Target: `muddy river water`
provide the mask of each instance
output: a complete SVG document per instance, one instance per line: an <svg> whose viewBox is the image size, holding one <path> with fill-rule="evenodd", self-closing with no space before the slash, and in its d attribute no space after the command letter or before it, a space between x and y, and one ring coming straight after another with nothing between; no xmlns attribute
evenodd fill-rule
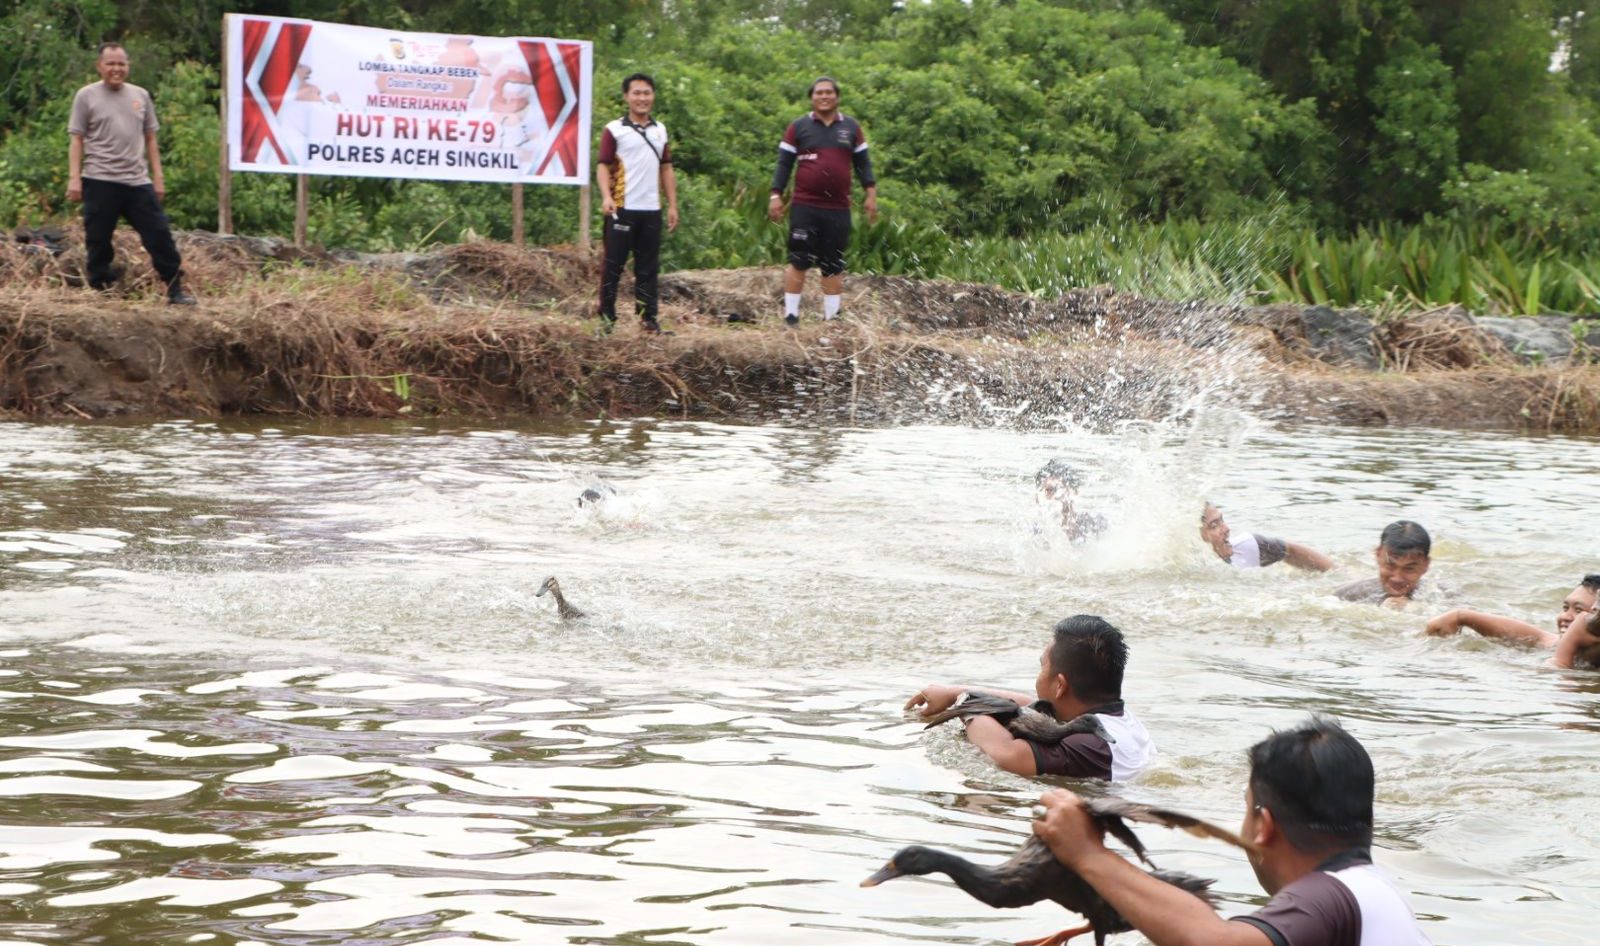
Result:
<svg viewBox="0 0 1600 946"><path fill-rule="evenodd" d="M1600 442L1503 434L1281 427L1220 411L1172 423L1043 434L935 427L816 431L661 420L549 426L375 422L0 425L0 943L401 944L993 944L1052 933L1074 919L1054 905L993 912L940 879L856 886L902 844L927 843L995 862L1020 843L1041 784L996 771L952 728L927 732L900 711L908 695L933 680L1030 687L1050 624L1075 612L1104 614L1131 638L1128 698L1160 746L1156 767L1116 791L1236 825L1250 743L1315 711L1337 715L1373 754L1379 778L1377 851L1438 944L1594 944L1600 912L1600 673L1546 670L1542 655L1478 640L1419 637L1438 596L1402 614L1334 600L1330 587L1369 574L1380 527L1410 517L1435 535L1433 577L1457 600L1551 627L1562 596L1600 564ZM1235 529L1285 536L1332 554L1338 574L1230 570L1200 544L1195 527L1202 498L1220 501ZM1141 831L1159 864L1216 878L1225 913L1246 912L1265 900L1244 858L1216 843L1153 828ZM1101 540L1073 548L1045 526L1031 473L1055 457L1072 458L1091 478L1081 500L1112 523ZM536 588L550 574L588 617L564 623ZM616 490L595 508L573 501L602 480Z"/></svg>

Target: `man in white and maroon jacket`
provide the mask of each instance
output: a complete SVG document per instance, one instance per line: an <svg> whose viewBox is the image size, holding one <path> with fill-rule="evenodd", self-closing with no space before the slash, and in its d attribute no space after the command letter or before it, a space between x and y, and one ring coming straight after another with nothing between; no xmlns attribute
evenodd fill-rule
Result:
<svg viewBox="0 0 1600 946"><path fill-rule="evenodd" d="M636 72L621 83L628 114L607 124L601 138L597 175L602 198L605 250L599 306L602 332L609 333L616 323L615 304L621 277L630 253L634 257L635 299L642 332L659 334L661 330L658 319L658 277L663 218L662 197L666 198L666 230L674 231L679 221L675 178L666 128L651 117L656 94L652 77Z"/></svg>
<svg viewBox="0 0 1600 946"><path fill-rule="evenodd" d="M1042 797L1047 813L1033 828L1063 864L1078 874L1156 946L1426 946L1430 943L1400 892L1370 858L1375 781L1372 763L1364 748L1335 722L1319 716L1294 729L1276 733L1251 748L1245 819L1240 833L1256 847L1250 858L1259 881L1272 899L1252 914L1224 919L1193 894L1162 881L1106 848L1098 829L1074 794L1058 790Z"/></svg>
<svg viewBox="0 0 1600 946"><path fill-rule="evenodd" d="M1329 557L1306 546L1273 537L1247 532L1237 541L1233 541L1231 530L1225 520L1221 509L1208 501L1203 507L1200 523L1200 535L1212 548L1217 557L1238 568L1262 568L1284 561L1296 568L1315 571L1328 571L1336 565Z"/></svg>
<svg viewBox="0 0 1600 946"><path fill-rule="evenodd" d="M1050 744L1017 737L992 716L976 716L966 721L966 737L1005 771L1027 776L1050 775L1123 781L1135 777L1153 762L1156 750L1143 724L1124 706L1121 689L1129 650L1119 630L1099 616L1081 614L1064 619L1054 626L1051 639L1042 650L1034 695L985 687L931 684L912 696L905 709L919 708L923 716L933 716L951 707L963 693L974 690L1011 699L1022 705L1037 705L1036 700L1048 701L1052 715L1064 722L1089 713L1096 716L1109 740L1099 733L1074 733Z"/></svg>
<svg viewBox="0 0 1600 946"><path fill-rule="evenodd" d="M825 320L839 315L845 264L844 251L850 239L852 169L861 182L865 191L864 207L870 222L878 219L876 184L864 131L856 120L838 111L839 89L834 79L821 76L810 87L811 112L790 123L780 144L768 210L770 220L779 221L783 212L783 195L793 169L795 182L789 221L788 262L784 279L784 322L796 327L806 271L814 265L820 268Z"/></svg>

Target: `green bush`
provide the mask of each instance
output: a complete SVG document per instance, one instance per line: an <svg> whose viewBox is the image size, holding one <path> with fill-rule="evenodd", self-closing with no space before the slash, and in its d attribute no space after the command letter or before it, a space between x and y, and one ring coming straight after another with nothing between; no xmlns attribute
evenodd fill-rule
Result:
<svg viewBox="0 0 1600 946"><path fill-rule="evenodd" d="M1509 0L1451 10L1419 0L1268 0L1219 8L1206 0L1070 3L1059 0L940 0L898 5L865 0L520 1L506 8L452 0L425 5L301 0L292 11L310 18L501 35L538 30L595 38L594 130L622 110L617 83L636 69L656 77L659 115L671 130L684 222L663 246L667 268L779 264L784 258L784 229L764 219L777 142L787 123L807 110L806 88L819 72L838 77L844 110L865 125L880 183L881 225L857 224L853 269L991 281L1041 294L1099 282L1160 295L1369 303L1395 299L1517 311L1551 307L1592 313L1600 228L1600 106L1593 30L1562 20L1571 73L1549 70L1554 37L1545 0ZM71 218L65 196L67 111L76 85L92 80L93 44L107 35L126 37L137 81L157 99L171 216L180 228L214 228L217 215L216 7L210 3L112 4L104 0L14 0L0 12L0 225ZM313 176L309 236L320 244L370 250L408 249L475 236L510 239L511 189L502 185ZM233 177L233 216L239 232L289 234L294 222L294 176L244 172ZM525 220L530 243L571 243L578 227L575 187L528 187Z"/></svg>

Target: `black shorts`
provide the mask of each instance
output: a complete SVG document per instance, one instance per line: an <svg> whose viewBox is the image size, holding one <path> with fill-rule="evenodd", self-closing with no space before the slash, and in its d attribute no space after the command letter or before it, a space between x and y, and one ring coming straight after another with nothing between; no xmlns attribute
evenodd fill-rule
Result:
<svg viewBox="0 0 1600 946"><path fill-rule="evenodd" d="M804 272L814 265L819 267L823 276L832 276L844 272L844 251L849 242L852 229L851 211L844 209L827 209L795 204L790 211L788 244L789 264Z"/></svg>

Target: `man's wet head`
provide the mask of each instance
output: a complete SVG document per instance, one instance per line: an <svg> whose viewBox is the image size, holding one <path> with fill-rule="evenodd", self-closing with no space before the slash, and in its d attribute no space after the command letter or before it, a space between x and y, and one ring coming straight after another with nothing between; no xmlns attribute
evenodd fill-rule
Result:
<svg viewBox="0 0 1600 946"><path fill-rule="evenodd" d="M1057 710L1068 712L1070 718L1097 706L1120 700L1129 650L1121 631L1099 616L1079 614L1060 621L1055 625L1051 642L1045 646L1040 658L1040 673L1036 683L1036 695L1041 699L1050 701Z"/></svg>
<svg viewBox="0 0 1600 946"><path fill-rule="evenodd" d="M1230 539L1230 530L1220 509L1212 503L1206 503L1203 508L1200 523L1200 535L1212 548L1218 557L1226 561L1231 559L1233 551Z"/></svg>
<svg viewBox="0 0 1600 946"><path fill-rule="evenodd" d="M1036 473L1035 480L1036 486L1046 498L1067 501L1082 487L1084 475L1076 468L1060 460L1052 460L1046 464Z"/></svg>
<svg viewBox="0 0 1600 946"><path fill-rule="evenodd" d="M1315 716L1293 729L1276 733L1249 749L1250 772L1245 819L1240 833L1259 847L1249 858L1263 888L1274 894L1311 865L1343 850L1370 847L1374 821L1375 773L1370 757L1358 741L1328 717Z"/></svg>
<svg viewBox="0 0 1600 946"><path fill-rule="evenodd" d="M1379 580L1385 595L1392 598L1408 598L1413 595L1430 566L1431 538L1423 527L1413 521L1401 520L1390 524L1381 533L1380 542L1375 552Z"/></svg>
<svg viewBox="0 0 1600 946"><path fill-rule="evenodd" d="M1580 617L1593 618L1596 613L1597 604L1600 604L1600 574L1589 574L1584 576L1579 586L1566 596L1556 620L1557 633L1565 633L1575 620Z"/></svg>

